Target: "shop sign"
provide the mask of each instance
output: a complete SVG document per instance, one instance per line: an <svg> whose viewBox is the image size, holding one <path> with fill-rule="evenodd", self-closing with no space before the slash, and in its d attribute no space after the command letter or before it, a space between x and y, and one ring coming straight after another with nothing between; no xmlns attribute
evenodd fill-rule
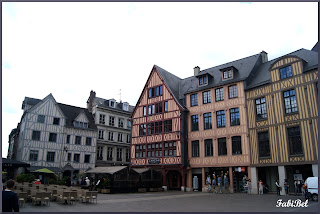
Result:
<svg viewBox="0 0 320 214"><path fill-rule="evenodd" d="M158 158L154 158L156 159L148 159L148 163L151 164L160 164L160 159Z"/></svg>

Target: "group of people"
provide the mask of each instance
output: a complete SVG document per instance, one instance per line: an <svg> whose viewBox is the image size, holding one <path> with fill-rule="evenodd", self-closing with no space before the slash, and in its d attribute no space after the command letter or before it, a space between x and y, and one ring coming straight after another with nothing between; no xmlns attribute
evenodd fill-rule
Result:
<svg viewBox="0 0 320 214"><path fill-rule="evenodd" d="M210 175L207 176L206 182L207 188L209 192L222 193L222 186L224 186L224 188L226 191L229 186L229 182L228 178L227 173L224 174L224 176L223 173L221 175L217 175L217 177L214 173L212 176L212 180ZM216 185L219 188L217 189L216 190Z"/></svg>

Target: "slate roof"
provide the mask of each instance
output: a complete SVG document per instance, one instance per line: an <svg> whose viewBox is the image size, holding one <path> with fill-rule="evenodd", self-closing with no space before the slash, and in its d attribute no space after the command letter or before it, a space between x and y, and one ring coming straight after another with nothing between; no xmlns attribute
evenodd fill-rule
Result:
<svg viewBox="0 0 320 214"><path fill-rule="evenodd" d="M98 105L98 106L112 110L118 110L116 111L124 112L130 114L133 112L134 108L134 106L130 105L129 106L129 111L127 111L123 110L123 106L122 108L123 103L116 102L115 107L115 108L109 106L109 104L108 104L111 99L107 100L109 99L98 98L100 97L95 97L93 101L94 105Z"/></svg>
<svg viewBox="0 0 320 214"><path fill-rule="evenodd" d="M62 111L63 113L66 117L66 127L71 127L75 128L73 125L73 123L76 118L80 113L84 112L89 121L88 124L88 128L96 130L97 128L94 122L94 119L92 115L88 110L89 109L73 106L60 103L57 103L59 107ZM24 103L34 106L35 105L42 101L43 100L27 97L25 97Z"/></svg>
<svg viewBox="0 0 320 214"><path fill-rule="evenodd" d="M264 63L255 71L254 72L254 76L251 81L247 81L247 85L244 90L247 90L266 84L270 83L271 78L269 69L272 64L278 60L286 56L295 56L300 58L304 60L305 61L304 68L304 72L318 67L318 52L308 50L304 49L300 49L298 50L293 52L282 56Z"/></svg>

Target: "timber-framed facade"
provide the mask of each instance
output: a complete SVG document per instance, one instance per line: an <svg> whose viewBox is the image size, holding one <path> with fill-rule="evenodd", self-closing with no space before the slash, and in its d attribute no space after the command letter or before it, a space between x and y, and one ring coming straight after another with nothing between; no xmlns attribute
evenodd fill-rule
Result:
<svg viewBox="0 0 320 214"><path fill-rule="evenodd" d="M274 184L277 178L282 186L286 178L289 183L289 191L294 191L294 179L304 180L308 177L313 176L318 176L318 147L317 147L318 135L318 52L301 49L292 53L270 61L257 71L257 75L262 75L266 76L259 80L254 80L248 86L246 93L247 107L251 154L252 178L252 183L256 183L260 179L269 186L271 191L276 191ZM257 188L254 184L253 191L257 193Z"/></svg>

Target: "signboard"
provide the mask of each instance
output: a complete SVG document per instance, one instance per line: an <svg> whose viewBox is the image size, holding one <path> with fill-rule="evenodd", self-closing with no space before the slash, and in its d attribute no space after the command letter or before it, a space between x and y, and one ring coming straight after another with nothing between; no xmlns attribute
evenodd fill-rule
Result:
<svg viewBox="0 0 320 214"><path fill-rule="evenodd" d="M154 158L156 159L148 159L148 163L151 164L160 164L160 159L158 158Z"/></svg>
<svg viewBox="0 0 320 214"><path fill-rule="evenodd" d="M298 180L304 180L302 178L302 174L293 174L294 180L298 179L296 180L300 181Z"/></svg>

